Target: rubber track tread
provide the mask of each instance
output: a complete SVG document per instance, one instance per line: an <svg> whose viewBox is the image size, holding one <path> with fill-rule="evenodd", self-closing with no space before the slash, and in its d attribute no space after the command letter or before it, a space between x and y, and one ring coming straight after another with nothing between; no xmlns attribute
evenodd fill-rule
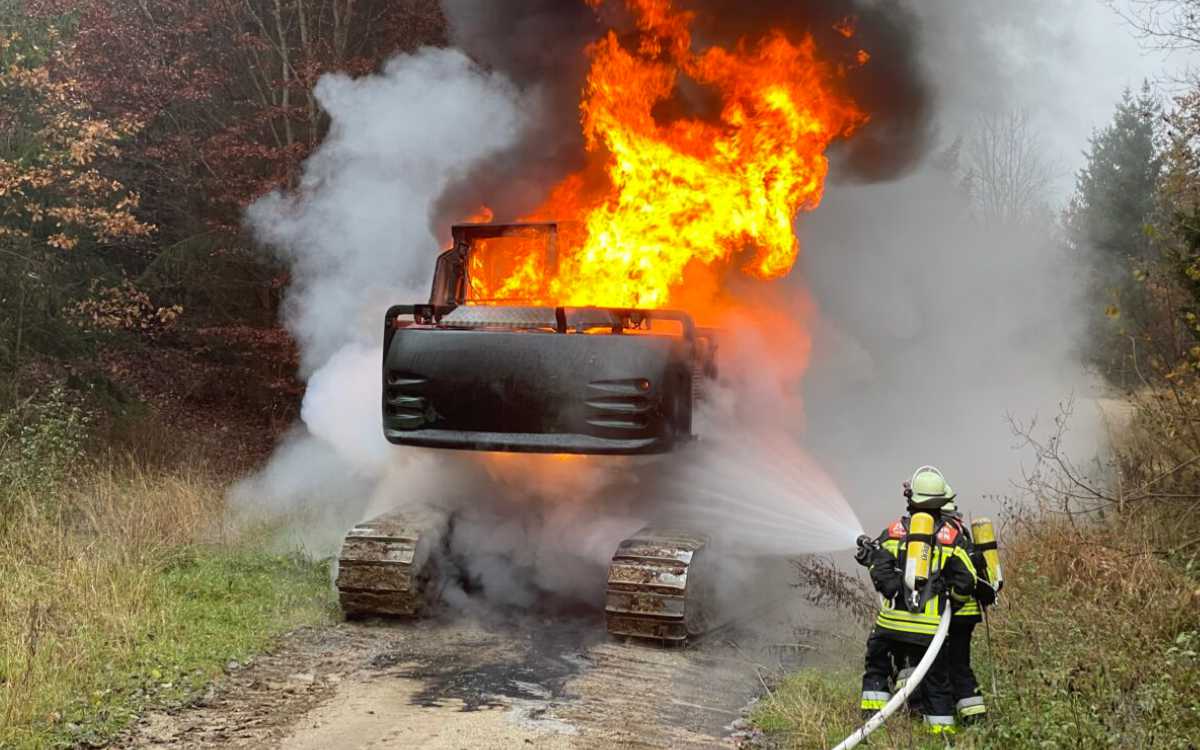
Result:
<svg viewBox="0 0 1200 750"><path fill-rule="evenodd" d="M414 564L421 532L412 524L398 516L384 515L359 524L348 532L341 546L336 584L341 609L347 617L376 615L416 617L427 607L422 588L426 581Z"/></svg>
<svg viewBox="0 0 1200 750"><path fill-rule="evenodd" d="M694 573L693 561L709 541L703 535L671 530L644 529L636 535L620 543L609 566L606 597L607 630L611 635L676 643L680 643L703 632L703 602L697 601L694 580L689 580L689 573Z"/></svg>

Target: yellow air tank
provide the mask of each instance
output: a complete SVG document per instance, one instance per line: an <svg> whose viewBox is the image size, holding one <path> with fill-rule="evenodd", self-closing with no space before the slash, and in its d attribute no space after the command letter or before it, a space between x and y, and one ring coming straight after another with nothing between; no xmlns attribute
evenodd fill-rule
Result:
<svg viewBox="0 0 1200 750"><path fill-rule="evenodd" d="M931 514L923 512L913 513L910 520L906 548L906 562L903 581L910 592L915 592L929 579L934 526L934 519Z"/></svg>
<svg viewBox="0 0 1200 750"><path fill-rule="evenodd" d="M972 535L975 548L982 553L987 567L988 577L994 588L998 588L1003 581L1003 574L998 551L998 545L993 524L989 519L981 518L972 522Z"/></svg>

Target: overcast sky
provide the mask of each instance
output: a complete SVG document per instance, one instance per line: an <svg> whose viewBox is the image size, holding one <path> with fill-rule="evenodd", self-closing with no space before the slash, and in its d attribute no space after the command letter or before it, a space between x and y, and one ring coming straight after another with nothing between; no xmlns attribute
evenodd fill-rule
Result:
<svg viewBox="0 0 1200 750"><path fill-rule="evenodd" d="M1075 173L1081 166L1088 136L1108 122L1124 87L1138 88L1143 80L1183 74L1195 56L1147 50L1124 21L1100 0L918 0L912 3L923 18L927 60L942 95L939 118L940 141L949 142L983 112L1019 108L1027 109L1043 134L1046 152L1060 166L1061 176L1055 187L1060 200L1072 191Z"/></svg>

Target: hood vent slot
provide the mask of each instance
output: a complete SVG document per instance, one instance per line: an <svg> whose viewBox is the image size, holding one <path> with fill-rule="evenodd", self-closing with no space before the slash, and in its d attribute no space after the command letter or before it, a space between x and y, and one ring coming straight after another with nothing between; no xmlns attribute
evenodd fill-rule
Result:
<svg viewBox="0 0 1200 750"><path fill-rule="evenodd" d="M402 430L415 430L423 427L436 420L436 414L429 401L425 396L419 395L428 382L426 378L395 370L388 370L386 378L387 385L385 392L386 400L385 413L389 427Z"/></svg>

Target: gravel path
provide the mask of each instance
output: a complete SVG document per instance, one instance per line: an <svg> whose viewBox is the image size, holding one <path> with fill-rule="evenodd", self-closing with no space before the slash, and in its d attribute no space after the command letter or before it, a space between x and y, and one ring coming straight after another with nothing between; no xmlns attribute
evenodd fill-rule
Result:
<svg viewBox="0 0 1200 750"><path fill-rule="evenodd" d="M251 665L231 665L227 674L196 704L146 716L118 746L146 749L259 748L298 750L410 747L432 748L706 748L735 746L731 726L774 672L812 653L812 645L795 642L796 612L755 616L754 622L719 631L688 647L671 649L610 640L597 614L542 619L519 617L497 622L442 620L408 623L370 621L297 631Z"/></svg>

